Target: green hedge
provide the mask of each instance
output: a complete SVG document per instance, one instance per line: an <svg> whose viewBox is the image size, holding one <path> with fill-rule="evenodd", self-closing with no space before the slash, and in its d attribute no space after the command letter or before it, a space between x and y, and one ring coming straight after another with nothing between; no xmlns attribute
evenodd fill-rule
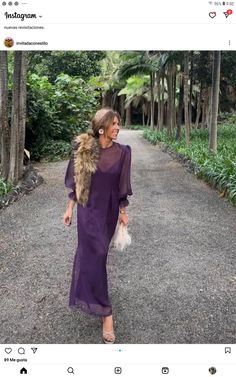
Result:
<svg viewBox="0 0 236 377"><path fill-rule="evenodd" d="M217 153L213 154L208 151L208 130L191 130L190 137L190 142L189 146L185 146L184 129L181 130L181 138L179 142L169 137L166 130L160 131L152 131L148 129L144 131L144 137L153 144L162 143L166 145L183 157L187 158L195 164L198 168L196 173L199 177L204 179L219 190L224 192L227 196L232 204L236 206L236 126L222 125L218 127L218 144Z"/></svg>

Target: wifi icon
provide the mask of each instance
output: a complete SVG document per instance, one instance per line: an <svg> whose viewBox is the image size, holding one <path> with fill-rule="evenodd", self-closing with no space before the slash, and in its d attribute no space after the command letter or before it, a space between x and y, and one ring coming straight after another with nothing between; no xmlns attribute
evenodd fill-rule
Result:
<svg viewBox="0 0 236 377"><path fill-rule="evenodd" d="M34 354L35 354L38 348L31 348Z"/></svg>

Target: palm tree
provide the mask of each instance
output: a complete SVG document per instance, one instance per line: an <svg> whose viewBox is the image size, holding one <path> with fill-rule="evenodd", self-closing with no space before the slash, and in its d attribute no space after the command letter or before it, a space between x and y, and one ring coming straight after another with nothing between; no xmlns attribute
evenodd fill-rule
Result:
<svg viewBox="0 0 236 377"><path fill-rule="evenodd" d="M123 64L119 67L118 72L118 77L121 79L126 79L133 75L144 74L148 74L150 78L150 107L151 125L151 129L155 128L154 127L154 99L155 73L159 67L159 53L156 52L151 54L149 51L132 53L128 56L127 60L123 62Z"/></svg>
<svg viewBox="0 0 236 377"><path fill-rule="evenodd" d="M117 94L119 89L121 89L121 84L117 78L116 72L120 64L121 58L121 53L116 51L107 51L105 58L101 60L100 64L101 70L101 74L93 78L93 80L97 86L102 92L102 104L101 102L102 107L109 106L114 107L115 105Z"/></svg>
<svg viewBox="0 0 236 377"><path fill-rule="evenodd" d="M130 78L126 80L126 85L123 89L122 88L118 94L118 96L125 96L125 106L126 110L131 108L131 103L136 109L138 106L142 109L142 113L143 125L145 125L145 117L147 114L148 103L150 100L149 80L149 76L147 75L135 75L130 77ZM126 125L131 124L129 123L128 122L129 118L126 118Z"/></svg>

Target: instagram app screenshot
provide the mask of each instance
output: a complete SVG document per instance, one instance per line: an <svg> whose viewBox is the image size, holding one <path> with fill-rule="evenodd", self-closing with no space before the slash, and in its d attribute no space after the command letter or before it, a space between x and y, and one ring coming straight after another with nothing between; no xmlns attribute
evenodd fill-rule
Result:
<svg viewBox="0 0 236 377"><path fill-rule="evenodd" d="M17 1L0 0L0 369L0 375L5 377L24 376L114 376L134 377L145 376L202 377L207 376L232 377L236 376L236 314L235 309L236 273L236 76L235 1L147 1L143 3L124 1L51 2L31 0Z"/></svg>

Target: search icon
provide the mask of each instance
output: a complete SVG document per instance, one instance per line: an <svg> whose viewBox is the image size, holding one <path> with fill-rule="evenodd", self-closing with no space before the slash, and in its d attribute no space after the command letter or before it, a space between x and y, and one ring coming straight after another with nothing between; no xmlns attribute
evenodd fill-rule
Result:
<svg viewBox="0 0 236 377"><path fill-rule="evenodd" d="M67 370L68 373L70 373L74 374L74 369L72 367L68 367Z"/></svg>

